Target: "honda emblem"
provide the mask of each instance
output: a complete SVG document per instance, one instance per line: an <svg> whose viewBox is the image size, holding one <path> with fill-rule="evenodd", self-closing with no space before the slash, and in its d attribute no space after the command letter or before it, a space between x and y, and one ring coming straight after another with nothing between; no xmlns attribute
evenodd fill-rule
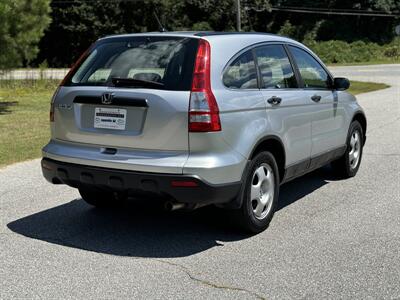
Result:
<svg viewBox="0 0 400 300"><path fill-rule="evenodd" d="M101 100L102 104L111 104L112 102L113 96L114 98L114 93L105 93L101 96Z"/></svg>

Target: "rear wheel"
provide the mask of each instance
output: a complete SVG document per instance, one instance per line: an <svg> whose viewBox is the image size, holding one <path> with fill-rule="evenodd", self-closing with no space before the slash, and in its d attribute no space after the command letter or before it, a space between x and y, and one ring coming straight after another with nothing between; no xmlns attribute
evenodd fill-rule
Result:
<svg viewBox="0 0 400 300"><path fill-rule="evenodd" d="M273 155L269 152L261 152L252 159L244 182L240 196L242 197L242 205L240 209L234 212L236 219L242 228L253 233L261 232L267 228L274 214L276 208L276 204L279 196L279 175L276 161Z"/></svg>
<svg viewBox="0 0 400 300"><path fill-rule="evenodd" d="M358 121L353 121L350 126L348 135L347 140L346 150L343 156L336 161L332 162L332 166L337 174L343 178L347 178L355 176L358 171L361 161L363 149L364 142L363 138L364 136L362 127Z"/></svg>
<svg viewBox="0 0 400 300"><path fill-rule="evenodd" d="M80 189L79 187L79 192L83 200L89 204L93 206L100 207L106 207L115 205L117 201L119 201L121 197L116 193L115 193L94 187L81 187Z"/></svg>

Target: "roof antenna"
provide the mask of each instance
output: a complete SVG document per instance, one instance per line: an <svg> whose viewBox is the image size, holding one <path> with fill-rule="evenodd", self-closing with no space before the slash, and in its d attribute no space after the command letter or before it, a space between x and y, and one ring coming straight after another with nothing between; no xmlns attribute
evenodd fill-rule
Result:
<svg viewBox="0 0 400 300"><path fill-rule="evenodd" d="M163 25L158 17L157 13L155 12L157 11L153 11L154 16L156 19L159 26L159 31L162 32L167 32L166 28Z"/></svg>

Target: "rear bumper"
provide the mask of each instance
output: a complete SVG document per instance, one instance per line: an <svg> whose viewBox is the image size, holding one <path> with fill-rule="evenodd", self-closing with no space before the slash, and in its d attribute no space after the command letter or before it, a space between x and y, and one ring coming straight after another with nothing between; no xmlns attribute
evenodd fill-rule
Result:
<svg viewBox="0 0 400 300"><path fill-rule="evenodd" d="M182 203L205 204L218 204L227 203L236 198L241 186L241 182L213 185L204 181L196 175L185 175L141 172L95 167L57 161L47 158L43 158L41 163L43 174L47 181L57 184L66 184L72 187L79 188L80 186L91 185L100 186L107 189L118 191L123 191L133 195L146 193L159 195ZM171 181L188 181L193 182L198 186L188 187L173 187Z"/></svg>
<svg viewBox="0 0 400 300"><path fill-rule="evenodd" d="M95 145L69 142L52 139L42 150L43 157L62 162L81 165L88 165L102 168L106 168L122 170L134 170L140 172L162 173L173 174L182 174L182 169L188 158L188 151L161 151L131 150L124 148L118 148L117 153L110 155L103 152L105 148L99 145Z"/></svg>
<svg viewBox="0 0 400 300"><path fill-rule="evenodd" d="M175 174L179 175L186 174L194 174L203 179L203 181L213 185L228 184L241 181L241 177L244 169L247 163L247 159L234 151L228 148L226 144L220 142L209 145L205 142L201 144L206 148L199 152L192 151L189 156L189 151L177 151L147 150L120 148L115 148L116 152L112 154L104 153L104 147L99 145L76 143L57 140L52 139L43 149L42 154L44 158L67 163L85 166L91 166L101 168L123 170L145 173ZM223 149L215 149L217 145Z"/></svg>

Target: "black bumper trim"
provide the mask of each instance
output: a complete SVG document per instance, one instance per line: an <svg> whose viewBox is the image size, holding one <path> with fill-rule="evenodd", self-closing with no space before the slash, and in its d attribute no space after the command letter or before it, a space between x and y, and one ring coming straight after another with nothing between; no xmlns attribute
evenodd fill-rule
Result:
<svg viewBox="0 0 400 300"><path fill-rule="evenodd" d="M56 184L66 184L72 187L78 188L87 185L95 185L112 190L119 191L125 191L131 194L141 194L145 193L156 194L170 198L178 202L194 204L218 204L227 203L236 198L241 186L240 182L218 185L213 185L205 182L195 175L187 175L156 173L152 173L113 169L89 166L62 162L46 158L43 158L41 163L43 176L50 182ZM171 181L184 181L187 180L194 181L199 185L195 187L171 187Z"/></svg>

